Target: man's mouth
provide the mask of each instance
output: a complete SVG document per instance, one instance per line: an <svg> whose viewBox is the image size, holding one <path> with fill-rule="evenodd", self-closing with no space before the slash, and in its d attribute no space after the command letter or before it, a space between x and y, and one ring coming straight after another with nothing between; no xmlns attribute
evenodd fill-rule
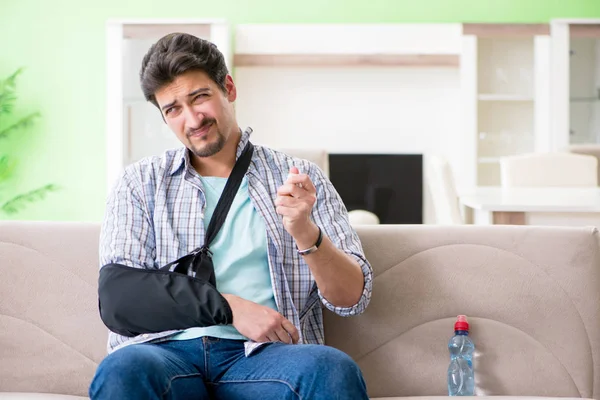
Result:
<svg viewBox="0 0 600 400"><path fill-rule="evenodd" d="M208 132L208 131L213 124L211 123L208 124L198 129L190 131L190 132L188 135L188 137L201 137L205 136Z"/></svg>

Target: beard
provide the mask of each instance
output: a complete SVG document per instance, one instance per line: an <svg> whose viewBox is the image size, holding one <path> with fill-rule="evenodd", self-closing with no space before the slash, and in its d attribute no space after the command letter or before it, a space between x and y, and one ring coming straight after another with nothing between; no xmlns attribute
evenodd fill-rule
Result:
<svg viewBox="0 0 600 400"><path fill-rule="evenodd" d="M205 144L201 147L190 144L190 150L198 157L209 157L214 155L221 151L225 145L226 141L226 137L217 128L216 135L216 141L212 142L208 142L209 139L206 137L201 139ZM203 121L201 126L195 129L187 130L189 131L185 133L188 138L193 135L194 131L205 128L205 127L216 123L216 120L212 119Z"/></svg>

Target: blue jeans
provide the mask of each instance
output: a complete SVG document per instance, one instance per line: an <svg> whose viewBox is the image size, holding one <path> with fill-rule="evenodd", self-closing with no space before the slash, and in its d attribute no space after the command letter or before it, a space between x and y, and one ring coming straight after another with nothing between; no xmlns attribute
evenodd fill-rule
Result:
<svg viewBox="0 0 600 400"><path fill-rule="evenodd" d="M365 384L360 369L348 355L331 347L320 345L292 345L280 343L271 343L257 350L248 357L244 355L243 341L204 337L195 339L148 344L134 344L111 353L99 365L89 391L91 399L106 399L149 400L153 399L204 400L250 400L321 399L368 400Z"/></svg>

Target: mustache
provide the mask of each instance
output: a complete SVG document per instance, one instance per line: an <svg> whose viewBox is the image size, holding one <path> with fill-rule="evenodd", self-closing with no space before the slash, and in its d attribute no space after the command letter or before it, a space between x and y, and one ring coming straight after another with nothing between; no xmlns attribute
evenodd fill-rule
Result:
<svg viewBox="0 0 600 400"><path fill-rule="evenodd" d="M217 121L213 118L204 118L202 122L198 127L190 128L189 127L186 131L186 136L188 137L192 135L197 131L202 129L216 122Z"/></svg>

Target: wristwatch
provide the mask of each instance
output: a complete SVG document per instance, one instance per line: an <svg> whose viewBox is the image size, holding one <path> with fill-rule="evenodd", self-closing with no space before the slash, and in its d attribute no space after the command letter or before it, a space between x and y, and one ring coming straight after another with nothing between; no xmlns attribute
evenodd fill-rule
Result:
<svg viewBox="0 0 600 400"><path fill-rule="evenodd" d="M303 250L297 250L299 254L303 256L306 255L313 253L317 250L320 245L322 241L323 237L322 231L320 227L318 227L319 231L318 239L317 240L315 244L311 247L307 249Z"/></svg>

